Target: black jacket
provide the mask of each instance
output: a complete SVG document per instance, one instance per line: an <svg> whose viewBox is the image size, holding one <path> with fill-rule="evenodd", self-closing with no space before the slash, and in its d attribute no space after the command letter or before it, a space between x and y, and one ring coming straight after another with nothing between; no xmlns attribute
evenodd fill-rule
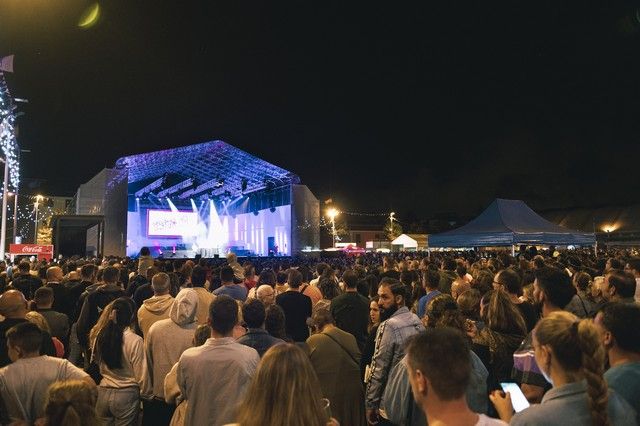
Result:
<svg viewBox="0 0 640 426"><path fill-rule="evenodd" d="M89 347L88 337L92 327L96 324L101 313L108 304L120 297L125 296L125 292L120 287L110 286L102 286L85 297L77 323L77 335L80 345L85 348Z"/></svg>
<svg viewBox="0 0 640 426"><path fill-rule="evenodd" d="M27 300L33 300L35 292L38 288L42 286L42 280L30 274L26 274L24 275L17 275L11 283L11 287L17 290L21 291Z"/></svg>

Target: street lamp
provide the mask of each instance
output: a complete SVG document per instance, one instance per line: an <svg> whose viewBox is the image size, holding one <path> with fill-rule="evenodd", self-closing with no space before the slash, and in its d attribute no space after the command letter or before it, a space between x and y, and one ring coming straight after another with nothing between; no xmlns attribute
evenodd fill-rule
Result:
<svg viewBox="0 0 640 426"><path fill-rule="evenodd" d="M34 203L35 209L35 224L34 241L34 245L38 243L37 233L38 235L38 211L39 203L43 198L44 197L40 195L36 195L36 202Z"/></svg>
<svg viewBox="0 0 640 426"><path fill-rule="evenodd" d="M330 218L332 226L332 232L333 246L335 249L336 243L336 235L335 222L335 218L339 213L339 211L334 208L332 208L327 211L327 216Z"/></svg>

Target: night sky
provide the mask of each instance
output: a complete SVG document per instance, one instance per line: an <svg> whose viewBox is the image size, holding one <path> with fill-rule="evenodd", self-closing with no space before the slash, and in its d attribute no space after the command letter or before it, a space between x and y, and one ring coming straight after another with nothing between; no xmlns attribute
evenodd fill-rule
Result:
<svg viewBox="0 0 640 426"><path fill-rule="evenodd" d="M640 3L633 1L586 2L557 0L432 2L428 1L321 2L174 1L119 0L101 1L102 14L97 25L84 31L76 26L83 11L92 3L79 0L0 0L0 56L15 53L15 74L5 74L14 96L29 99L19 120L21 147L33 151L23 156L23 176L45 179L61 193L69 193L120 156L220 139L298 174L321 200L331 197L341 209L360 212L397 212L398 218L425 217L438 213L476 214L496 197L523 199L536 209L636 203L640 192L638 172L640 117Z"/></svg>

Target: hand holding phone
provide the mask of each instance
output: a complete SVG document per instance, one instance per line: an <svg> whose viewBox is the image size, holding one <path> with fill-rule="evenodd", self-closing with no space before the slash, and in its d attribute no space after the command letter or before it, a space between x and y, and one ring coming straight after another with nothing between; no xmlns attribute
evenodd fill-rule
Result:
<svg viewBox="0 0 640 426"><path fill-rule="evenodd" d="M519 412L529 407L529 403L525 396L522 392L520 388L517 383L511 382L501 382L500 384L504 392L510 394L512 405L515 412Z"/></svg>

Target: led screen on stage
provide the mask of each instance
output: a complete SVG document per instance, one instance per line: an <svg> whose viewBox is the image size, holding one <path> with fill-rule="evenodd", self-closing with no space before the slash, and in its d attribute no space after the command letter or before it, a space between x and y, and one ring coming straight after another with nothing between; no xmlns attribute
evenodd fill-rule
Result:
<svg viewBox="0 0 640 426"><path fill-rule="evenodd" d="M150 237L181 237L191 235L198 224L198 214L192 211L151 210L147 210L147 235Z"/></svg>

